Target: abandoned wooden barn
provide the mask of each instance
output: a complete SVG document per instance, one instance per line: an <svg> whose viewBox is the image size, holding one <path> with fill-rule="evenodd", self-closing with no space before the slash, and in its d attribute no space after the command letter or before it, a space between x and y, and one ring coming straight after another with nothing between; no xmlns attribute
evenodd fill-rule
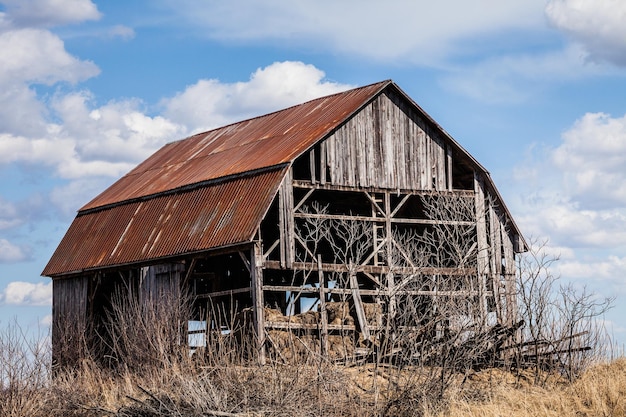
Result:
<svg viewBox="0 0 626 417"><path fill-rule="evenodd" d="M321 98L169 143L82 207L44 270L53 281L53 354L57 363L71 363L77 357L67 352L75 337L90 337L89 332L104 333L115 293L125 291L141 305L158 304L164 296L186 294L194 305L183 326L187 334L179 343L203 344L210 332L228 333L234 315L244 310L251 314L260 360L273 345L272 331L306 331L318 338L321 354L328 354L328 344L333 335L349 333L364 346L375 345L383 327L395 322L416 329L437 311L447 316L431 329L434 334L471 323L472 328L515 321L515 256L526 250L524 240L487 171L391 80ZM312 320L288 319L308 313Z"/></svg>

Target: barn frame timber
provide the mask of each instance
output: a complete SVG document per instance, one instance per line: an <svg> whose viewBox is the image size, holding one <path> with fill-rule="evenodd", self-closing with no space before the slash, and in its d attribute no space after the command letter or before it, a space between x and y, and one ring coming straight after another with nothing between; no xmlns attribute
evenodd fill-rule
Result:
<svg viewBox="0 0 626 417"><path fill-rule="evenodd" d="M227 334L235 315L250 311L259 361L264 362L269 351L278 351L272 331L313 333L321 354L332 356L328 338L349 333L363 351L376 347L390 322L419 329L421 320L398 321L415 305L419 311L438 310L451 299L460 308L432 330L441 333L463 321L476 331L497 324L512 326L516 318L515 291L515 255L526 250L526 244L487 171L391 81L384 81L206 132L168 144L82 208L42 274L53 277L53 353L55 364L67 365L77 361L67 335L79 335L88 340L106 339L107 319L114 295L123 289L141 305L158 305L166 296L191 297L192 312L178 324L178 344L205 344L211 332ZM342 359L359 354L356 350L338 354ZM314 320L294 320L308 312Z"/></svg>

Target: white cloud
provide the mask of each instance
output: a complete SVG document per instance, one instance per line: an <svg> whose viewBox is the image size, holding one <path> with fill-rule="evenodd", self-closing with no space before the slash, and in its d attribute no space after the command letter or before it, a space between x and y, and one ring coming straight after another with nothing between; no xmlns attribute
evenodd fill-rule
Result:
<svg viewBox="0 0 626 417"><path fill-rule="evenodd" d="M383 2L376 0L345 1L323 0L308 2L284 0L247 0L236 2L170 0L172 12L180 15L209 36L219 39L256 42L261 41L279 41L284 44L303 43L315 48L370 57L377 59L402 59L431 65L454 52L462 52L459 44L470 37L501 31L542 26L544 0L507 1L483 0L472 2L458 0L418 1L390 0Z"/></svg>
<svg viewBox="0 0 626 417"><path fill-rule="evenodd" d="M533 95L541 92L546 86L570 81L574 81L587 77L609 73L609 69L586 60L586 52L577 45L570 45L563 49L542 53L511 55L506 55L485 60L473 65L469 65L449 70L447 75L440 79L441 86L452 92L470 97L480 101L495 103L507 103L524 101Z"/></svg>
<svg viewBox="0 0 626 417"><path fill-rule="evenodd" d="M585 278L592 277L597 280L605 281L610 280L614 280L621 284L624 290L626 290L626 281L623 280L626 275L626 257L609 256L603 259L582 261L570 260L559 263L559 269L563 275L572 278Z"/></svg>
<svg viewBox="0 0 626 417"><path fill-rule="evenodd" d="M558 244L612 249L626 246L626 116L614 117L601 113L586 113L561 135L561 143L554 148L536 148L532 158L524 162L524 168L517 171L517 181L525 190L525 199L519 202L523 214L517 217L524 230L533 234L549 235Z"/></svg>
<svg viewBox="0 0 626 417"><path fill-rule="evenodd" d="M563 135L563 143L552 153L552 158L555 165L564 174L565 186L570 194L584 207L626 207L626 116L615 118L603 113L587 113L581 118L567 131Z"/></svg>
<svg viewBox="0 0 626 417"><path fill-rule="evenodd" d="M8 229L16 226L21 223L19 216L17 207L13 203L4 200L0 196L0 230Z"/></svg>
<svg viewBox="0 0 626 417"><path fill-rule="evenodd" d="M525 161L523 169L517 170L517 186L524 199L512 201L518 224L529 235L549 237L551 243L564 254L554 268L566 279L589 283L596 291L605 295L626 294L626 187L626 116L614 117L601 113L588 113L576 121L562 134L560 144L553 148L535 146L529 159Z"/></svg>
<svg viewBox="0 0 626 417"><path fill-rule="evenodd" d="M40 101L31 85L36 84L52 85L61 82L78 83L98 74L99 70L96 65L88 61L82 61L72 56L65 50L63 42L55 35L48 31L39 29L21 29L0 32L0 106L3 110L0 114L0 132L7 134L33 136L46 134L46 105Z"/></svg>
<svg viewBox="0 0 626 417"><path fill-rule="evenodd" d="M25 248L17 246L13 244L6 239L0 238L0 263L8 263L19 262L28 259L28 250Z"/></svg>
<svg viewBox="0 0 626 417"><path fill-rule="evenodd" d="M51 193L49 200L67 216L107 186L113 178L120 177L167 142L182 138L192 130L205 129L265 113L310 99L344 90L351 86L325 81L323 72L313 66L297 62L282 62L258 69L247 82L223 83L217 80L202 80L171 98L161 101L165 116L149 116L140 100L132 99L110 102L100 106L94 106L94 98L89 91L76 91L55 95L45 103L32 99L54 118L54 122L41 118L42 126L36 133L27 134L0 133L0 164L30 164L50 170L59 178L69 181L56 187ZM12 221L12 217L0 212L0 221Z"/></svg>
<svg viewBox="0 0 626 417"><path fill-rule="evenodd" d="M95 20L100 19L101 15L96 6L89 0L3 0L2 2L6 8L6 13L12 22L17 25L22 26L48 27L82 22L88 20Z"/></svg>
<svg viewBox="0 0 626 417"><path fill-rule="evenodd" d="M571 35L573 39L581 43L587 50L591 59L610 62L620 65L626 65L626 14L626 3L621 0L551 0L546 8L546 14L553 25Z"/></svg>
<svg viewBox="0 0 626 417"><path fill-rule="evenodd" d="M37 137L17 136L9 134L0 134L0 165L14 162L36 164L51 167L60 178L72 179L88 176L108 176L117 177L122 175L169 140L178 139L185 131L183 127L172 123L162 117L148 117L138 107L140 102L131 100L111 103L96 108L90 107L90 95L81 91L60 96L53 100L50 110L54 112L60 120L59 124L48 123L46 134Z"/></svg>
<svg viewBox="0 0 626 417"><path fill-rule="evenodd" d="M26 28L27 29L11 30L0 34L0 84L10 84L24 82L45 84L50 85L62 81L76 83L97 75L99 71L94 63L87 61L82 61L72 56L65 50L63 41L57 36L46 30Z"/></svg>
<svg viewBox="0 0 626 417"><path fill-rule="evenodd" d="M52 281L46 284L42 283L34 283L18 281L14 281L9 283L0 295L0 300L3 304L16 305L48 306L52 304Z"/></svg>
<svg viewBox="0 0 626 417"><path fill-rule="evenodd" d="M251 75L249 81L229 84L213 79L199 81L173 97L163 100L164 113L168 118L184 125L194 132L217 127L232 122L266 113L303 102L315 98L345 90L352 86L324 80L324 72L311 65L300 62L285 61L274 63L264 68L260 68Z"/></svg>
<svg viewBox="0 0 626 417"><path fill-rule="evenodd" d="M130 27L122 25L115 25L109 29L107 33L108 37L115 38L120 38L123 40L129 40L135 37L135 30Z"/></svg>

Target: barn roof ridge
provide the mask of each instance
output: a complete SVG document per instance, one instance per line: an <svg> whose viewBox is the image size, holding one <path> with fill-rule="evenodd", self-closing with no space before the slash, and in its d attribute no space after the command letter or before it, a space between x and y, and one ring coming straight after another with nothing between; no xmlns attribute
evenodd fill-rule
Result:
<svg viewBox="0 0 626 417"><path fill-rule="evenodd" d="M318 97L299 103L266 113L239 120L206 130L195 133L183 138L174 140L167 143L168 144L173 144L193 138L197 136L209 134L209 133L261 118L267 117L295 108L312 103L312 102L319 101L344 94L349 92L366 89L380 84L380 90L382 90L391 84L395 84L392 79L388 79L381 81L372 83L362 86L356 87L330 94ZM373 96L377 94L376 92Z"/></svg>

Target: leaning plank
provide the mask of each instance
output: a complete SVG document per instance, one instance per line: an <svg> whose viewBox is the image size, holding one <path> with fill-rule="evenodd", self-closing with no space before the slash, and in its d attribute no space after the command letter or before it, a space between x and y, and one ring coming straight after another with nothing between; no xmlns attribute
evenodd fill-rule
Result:
<svg viewBox="0 0 626 417"><path fill-rule="evenodd" d="M371 336L370 335L369 329L363 305L356 275L353 271L350 274L350 285L358 321L363 335L364 339L369 341Z"/></svg>

